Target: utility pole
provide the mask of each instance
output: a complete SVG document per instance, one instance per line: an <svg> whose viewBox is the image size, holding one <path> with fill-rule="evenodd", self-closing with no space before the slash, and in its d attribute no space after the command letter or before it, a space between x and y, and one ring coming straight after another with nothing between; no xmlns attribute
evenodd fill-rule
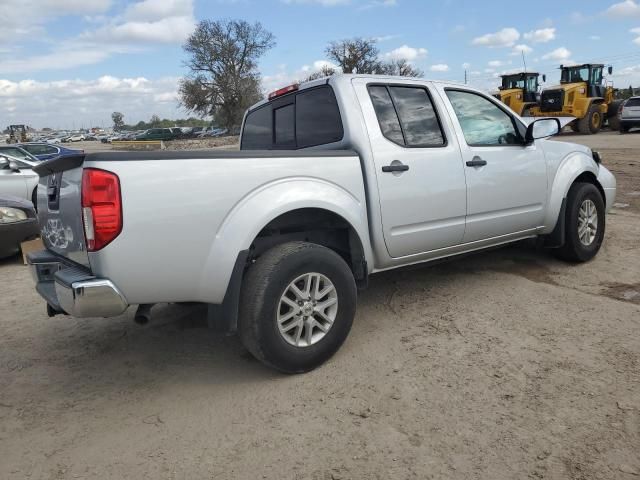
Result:
<svg viewBox="0 0 640 480"><path fill-rule="evenodd" d="M464 74L464 83L466 86L467 82L467 70L465 67Z"/></svg>

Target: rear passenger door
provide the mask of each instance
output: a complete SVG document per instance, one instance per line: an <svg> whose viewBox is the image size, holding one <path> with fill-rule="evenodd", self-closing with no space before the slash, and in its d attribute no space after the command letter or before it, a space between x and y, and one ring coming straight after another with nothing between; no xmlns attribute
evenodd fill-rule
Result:
<svg viewBox="0 0 640 480"><path fill-rule="evenodd" d="M404 83L380 83L361 78L352 80L363 112L371 143L379 192L381 213L385 242L390 256L395 258L418 254L460 244L464 236L466 208L466 190L465 175L460 151L449 123L441 113L442 105L432 93L430 83L416 85L415 81Z"/></svg>

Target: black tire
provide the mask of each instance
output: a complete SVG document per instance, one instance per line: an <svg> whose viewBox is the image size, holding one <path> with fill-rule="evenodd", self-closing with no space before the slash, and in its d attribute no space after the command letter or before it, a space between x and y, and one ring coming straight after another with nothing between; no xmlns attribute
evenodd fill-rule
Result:
<svg viewBox="0 0 640 480"><path fill-rule="evenodd" d="M34 209L37 213L37 186L33 191L32 193L31 200L34 206Z"/></svg>
<svg viewBox="0 0 640 480"><path fill-rule="evenodd" d="M241 293L238 328L240 338L245 347L259 360L265 364L285 373L302 373L312 370L327 361L342 345L351 328L356 309L357 293L354 277L346 262L335 252L320 245L302 242L291 242L275 246L260 256L245 274ZM300 276L308 273L318 273L329 279L335 288L338 306L333 323L321 339L309 346L296 346L287 342L278 327L277 313L280 308L280 300L291 283Z"/></svg>
<svg viewBox="0 0 640 480"><path fill-rule="evenodd" d="M579 263L588 261L594 257L598 252L600 248L604 237L605 229L605 206L604 201L600 192L596 186L590 183L574 183L570 189L567 198L565 217L565 243L561 248L554 250L556 256L566 261ZM594 239L589 245L585 245L580 239L578 231L580 209L586 200L591 200L595 206L598 221Z"/></svg>
<svg viewBox="0 0 640 480"><path fill-rule="evenodd" d="M607 114L606 116L609 127L612 130L619 130L620 126L620 120L618 114L620 107L625 100L614 100L608 105Z"/></svg>
<svg viewBox="0 0 640 480"><path fill-rule="evenodd" d="M627 126L621 125L619 130L620 134L625 134L629 132L630 128Z"/></svg>
<svg viewBox="0 0 640 480"><path fill-rule="evenodd" d="M600 111L599 105L591 105L587 113L587 115L578 121L578 126L580 134L594 134L598 133L602 125L602 115Z"/></svg>

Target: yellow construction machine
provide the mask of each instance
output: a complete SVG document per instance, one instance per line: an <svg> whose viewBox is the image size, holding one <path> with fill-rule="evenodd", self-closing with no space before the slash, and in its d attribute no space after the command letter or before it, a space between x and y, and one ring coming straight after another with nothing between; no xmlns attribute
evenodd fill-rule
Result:
<svg viewBox="0 0 640 480"><path fill-rule="evenodd" d="M604 64L584 64L582 65L560 66L561 74L561 80L560 85L544 89L541 94L539 105L530 108L530 115L537 117L573 117L577 118L570 125L574 131L584 134L594 134L598 132L607 120L610 127L614 129L619 128L617 114L620 102L614 100L614 94L612 85L607 85L603 78ZM608 66L608 73L612 74L612 67Z"/></svg>
<svg viewBox="0 0 640 480"><path fill-rule="evenodd" d="M27 127L24 125L11 125L8 127L9 133L9 137L6 141L6 143L23 143L28 141L27 132Z"/></svg>
<svg viewBox="0 0 640 480"><path fill-rule="evenodd" d="M521 72L519 73L507 74L501 76L502 82L498 93L494 96L497 98L521 116L529 116L531 107L537 106L537 99L539 84L539 73L531 72ZM543 82L546 82L546 76L542 75Z"/></svg>

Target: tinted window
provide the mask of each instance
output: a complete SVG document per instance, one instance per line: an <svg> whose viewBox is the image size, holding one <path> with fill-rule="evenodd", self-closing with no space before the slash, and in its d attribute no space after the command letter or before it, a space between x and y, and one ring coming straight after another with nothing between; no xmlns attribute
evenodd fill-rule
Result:
<svg viewBox="0 0 640 480"><path fill-rule="evenodd" d="M276 146L288 146L295 145L294 114L294 104L290 104L274 110L274 122L275 142Z"/></svg>
<svg viewBox="0 0 640 480"><path fill-rule="evenodd" d="M378 120L383 135L388 139L400 145L405 145L400 123L387 88L383 86L373 86L368 89Z"/></svg>
<svg viewBox="0 0 640 480"><path fill-rule="evenodd" d="M343 134L343 129L339 109L332 88L324 87L307 91L303 91L296 96L296 135L298 148L302 148L341 141Z"/></svg>
<svg viewBox="0 0 640 480"><path fill-rule="evenodd" d="M271 111L270 106L266 106L252 112L247 116L243 130L242 143L242 148L247 149L267 149L271 148L272 142Z"/></svg>
<svg viewBox="0 0 640 480"><path fill-rule="evenodd" d="M640 106L640 98L631 98L627 100L624 105L626 107L636 107Z"/></svg>
<svg viewBox="0 0 640 480"><path fill-rule="evenodd" d="M515 127L512 117L491 101L480 95L471 92L448 90L446 92L458 119L468 145L475 146L508 145L521 144L520 136Z"/></svg>
<svg viewBox="0 0 640 480"><path fill-rule="evenodd" d="M406 146L440 146L444 145L444 138L430 98L426 90L422 88L408 87L390 87L391 95L400 119L405 140Z"/></svg>
<svg viewBox="0 0 640 480"><path fill-rule="evenodd" d="M305 90L275 100L249 113L246 118L243 129L241 149L303 148L337 142L343 138L343 128L339 110L335 96L331 87L325 85Z"/></svg>

